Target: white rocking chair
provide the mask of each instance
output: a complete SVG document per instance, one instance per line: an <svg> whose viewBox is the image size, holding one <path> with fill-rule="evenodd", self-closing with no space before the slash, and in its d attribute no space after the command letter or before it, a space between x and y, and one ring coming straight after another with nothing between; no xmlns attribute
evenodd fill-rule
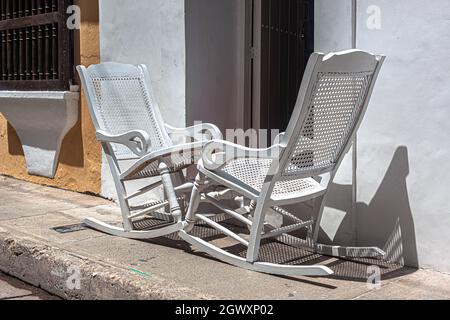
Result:
<svg viewBox="0 0 450 320"><path fill-rule="evenodd" d="M338 257L365 257L378 258L384 256L384 252L378 248L353 248L323 245L318 243L318 239L327 193L343 158L349 149L366 111L378 75L385 58L356 50L326 55L315 53L310 57L293 114L286 132L277 137L275 144L269 149L250 149L223 141L213 141L206 146L198 168L200 172L197 178L186 217L187 227L179 233L184 240L214 257L232 265L264 273L292 276L323 276L333 274L332 270L325 266L298 266L274 264L259 261L260 247L262 239L272 239L316 253ZM246 258L232 254L192 234L196 220L205 223L248 248ZM236 219L250 230L249 236L239 235L228 228L212 220L210 215L196 213L201 202L210 203L232 218ZM242 208L236 211L226 206L206 190L205 186L221 185L251 201L243 212ZM304 222L281 207L309 201L314 199L320 204L319 216ZM277 229L266 222L266 216L270 209L285 217L291 224ZM289 234L301 230L308 236L301 238Z"/></svg>
<svg viewBox="0 0 450 320"><path fill-rule="evenodd" d="M90 112L96 131L97 138L102 144L113 177L122 214L123 228L108 224L95 219L85 219L85 224L102 232L121 237L137 239L148 239L175 233L183 228L182 207L179 202L191 192L193 184L183 181L175 188L172 178L176 175L184 179L182 170L194 164L199 160L203 146L207 140L205 131L209 133L210 139L215 138L221 139L222 135L216 126L207 124L181 129L177 129L164 124L157 103L152 94L150 78L145 65L136 66L114 63L104 63L86 68L82 66L77 67L86 94ZM148 193L163 185L167 200L159 200L133 206L130 201ZM136 221L150 216L167 222L164 226L145 231L135 227ZM129 192L125 182L158 176L162 179L135 192ZM177 144L172 140L175 134L178 140L181 135L194 141L188 143L185 138L181 144ZM161 212L167 205L171 213Z"/></svg>

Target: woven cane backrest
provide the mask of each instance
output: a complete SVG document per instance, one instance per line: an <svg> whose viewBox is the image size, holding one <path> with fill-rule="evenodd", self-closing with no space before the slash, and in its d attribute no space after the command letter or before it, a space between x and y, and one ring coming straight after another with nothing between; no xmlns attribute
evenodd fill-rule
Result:
<svg viewBox="0 0 450 320"><path fill-rule="evenodd" d="M95 119L94 123L98 126L98 129L113 135L118 135L135 130L142 130L148 133L151 143L151 149L158 149L172 144L165 130L158 106L153 97L149 82L148 74L144 66L137 66L114 63L104 63L89 67L85 76L88 97L90 101L91 113ZM123 146L119 145L113 145L114 152L116 156L121 157L134 156L129 149Z"/></svg>
<svg viewBox="0 0 450 320"><path fill-rule="evenodd" d="M293 178L311 176L315 173L332 171L340 161L365 112L383 58L359 51L352 51L328 56L316 54L310 59L310 78L305 78L296 108L288 130L290 139L286 151L288 155L282 173L283 178Z"/></svg>

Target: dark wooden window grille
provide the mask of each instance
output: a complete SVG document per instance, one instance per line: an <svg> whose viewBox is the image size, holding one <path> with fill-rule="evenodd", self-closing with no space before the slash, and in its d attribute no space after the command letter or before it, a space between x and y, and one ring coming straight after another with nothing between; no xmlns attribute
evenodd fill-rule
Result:
<svg viewBox="0 0 450 320"><path fill-rule="evenodd" d="M0 90L65 90L69 89L73 71L73 49L72 32L68 29L66 23L67 17L66 10L72 1L66 0L0 0L0 51L1 55L0 72Z"/></svg>

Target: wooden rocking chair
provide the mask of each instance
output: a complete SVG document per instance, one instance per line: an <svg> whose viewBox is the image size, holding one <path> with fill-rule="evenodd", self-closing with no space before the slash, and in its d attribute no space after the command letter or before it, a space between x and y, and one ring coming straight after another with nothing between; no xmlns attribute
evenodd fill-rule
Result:
<svg viewBox="0 0 450 320"><path fill-rule="evenodd" d="M178 129L165 124L161 116L158 105L152 93L149 73L144 65L137 66L114 63L104 63L87 68L81 65L77 67L86 94L90 112L97 133L97 138L102 144L114 181L122 213L123 227L118 227L93 219L85 219L85 224L100 231L117 236L136 239L145 239L158 237L177 232L183 228L182 207L179 202L191 192L193 183L185 183L175 188L172 177L177 174L183 178L182 170L199 161L204 144L212 138L221 139L222 135L216 125L204 124L188 128ZM133 206L130 201L150 192L163 185L167 200L157 200ZM166 220L169 224L149 230L140 230L135 227L135 221L148 216ZM161 177L160 181L133 192L128 191L125 183L151 177ZM190 138L193 142L183 142L178 144L172 139L175 135L179 139L181 135ZM160 211L168 205L170 209L169 213ZM132 163L124 167L124 163Z"/></svg>
<svg viewBox="0 0 450 320"><path fill-rule="evenodd" d="M287 130L277 138L277 142L270 149L250 149L224 141L212 141L206 145L202 159L198 165L199 172L192 195L186 219L188 226L179 233L184 240L214 257L232 265L265 273L293 276L323 276L333 274L332 270L325 266L297 266L268 263L259 260L261 240L273 239L317 253L338 257L382 257L385 253L377 248L353 248L323 245L318 242L321 221L329 188L342 161L349 149L366 111L378 75L385 58L356 50L326 55L315 53L310 57L299 93L297 103ZM248 248L246 258L228 252L192 234L193 226L198 221L205 223ZM249 236L239 235L228 228L212 220L211 216L197 212L200 202L210 203L232 218L238 220L250 230ZM237 211L227 207L204 190L211 185L223 186L251 201L246 214L242 214L242 208ZM318 217L303 221L281 207L309 201L315 199L320 205ZM284 216L291 224L277 229L266 222L266 215L270 209ZM305 238L299 238L289 234L304 229Z"/></svg>

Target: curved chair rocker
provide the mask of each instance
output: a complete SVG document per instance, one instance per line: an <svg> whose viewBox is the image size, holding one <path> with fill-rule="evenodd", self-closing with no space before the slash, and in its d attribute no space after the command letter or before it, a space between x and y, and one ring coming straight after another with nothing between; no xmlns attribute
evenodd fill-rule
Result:
<svg viewBox="0 0 450 320"><path fill-rule="evenodd" d="M206 133L210 135L209 139L223 137L215 125L205 124L183 129L177 129L164 124L157 104L152 93L149 73L144 65L137 66L114 63L105 63L88 67L77 66L87 98L90 114L94 124L97 138L102 144L114 181L122 213L123 229L94 219L85 219L85 224L102 232L126 238L141 239L155 238L176 232L183 228L182 215L182 207L179 203L192 189L192 183L182 183L179 187L175 187L172 178L176 175L183 177L182 170L194 164L199 160L203 146L208 139ZM163 185L167 201L153 201L133 206L130 201L148 193ZM150 230L141 230L135 227L136 221L148 216L167 221L168 225ZM162 180L134 192L128 192L125 182L159 176ZM170 213L157 212L169 205ZM174 142L184 136L180 145ZM190 138L193 142L186 142L186 138Z"/></svg>
<svg viewBox="0 0 450 320"><path fill-rule="evenodd" d="M202 159L198 165L199 173L191 197L190 205L186 217L188 227L179 233L184 240L214 257L232 265L264 273L293 276L323 276L333 274L332 270L324 266L295 266L265 263L259 261L260 244L263 239L273 239L317 253L339 257L383 257L385 252L377 248L351 248L321 245L318 241L321 220L330 184L333 180L342 160L349 149L366 111L378 75L385 58L355 50L326 55L314 53L310 58L300 90L296 106L287 131L276 138L276 143L269 149L250 149L223 141L213 141L206 145ZM248 248L246 259L230 253L199 238L191 235L194 223L200 220ZM211 220L208 216L196 213L200 202L208 202L248 227L250 231L249 237L242 236ZM228 208L204 190L209 185L222 185L252 201L245 214ZM320 202L320 210L317 218L304 222L281 207L312 200ZM280 228L273 227L265 221L268 210L273 210L282 215L292 223ZM308 234L305 239L295 237L289 234L298 230L304 230Z"/></svg>

